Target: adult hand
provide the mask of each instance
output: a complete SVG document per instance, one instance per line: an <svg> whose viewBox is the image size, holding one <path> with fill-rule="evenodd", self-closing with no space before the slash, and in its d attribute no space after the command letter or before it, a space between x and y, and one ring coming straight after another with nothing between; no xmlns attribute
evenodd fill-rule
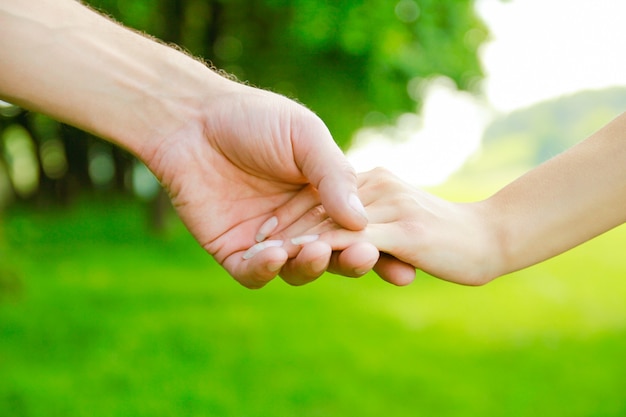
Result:
<svg viewBox="0 0 626 417"><path fill-rule="evenodd" d="M341 225L352 230L362 229L367 223L364 210L356 194L356 175L321 120L306 108L282 96L225 80L216 85L201 111L177 131L143 149L140 156L166 187L182 220L201 245L234 277L246 287L260 288L284 269L283 277L290 283L301 284L316 278L327 268L331 255L331 246L318 241L306 246L298 257L289 261L285 249L267 244L268 248L250 259L243 259L244 252L255 243L257 232L277 208L286 203L309 183L317 189L326 211ZM370 245L361 245L348 251L341 263L346 271L358 268L368 271L378 259L378 251Z"/></svg>
<svg viewBox="0 0 626 417"><path fill-rule="evenodd" d="M43 112L64 122L86 130L129 150L149 166L168 190L183 221L198 240L235 278L248 287L261 287L284 267L284 275L291 283L303 283L315 278L326 268L331 254L330 246L318 243L307 246L295 259L289 261L283 248L271 248L251 261L242 258L243 251L253 243L256 232L273 211L309 182L320 190L323 204L339 224L350 229L360 229L367 223L357 198L354 173L321 121L307 109L283 97L236 83L220 76L200 62L177 50L128 30L73 0L23 0L0 2L0 97L29 109ZM375 263L377 252L371 245L368 251L356 251L360 261L364 257Z"/></svg>

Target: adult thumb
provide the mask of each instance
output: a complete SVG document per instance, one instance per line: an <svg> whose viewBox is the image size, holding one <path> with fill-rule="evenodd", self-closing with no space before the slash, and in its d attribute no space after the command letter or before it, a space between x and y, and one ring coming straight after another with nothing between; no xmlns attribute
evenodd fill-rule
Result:
<svg viewBox="0 0 626 417"><path fill-rule="evenodd" d="M363 205L358 197L356 172L343 153L334 141L328 129L321 119L312 113L300 118L297 126L292 126L292 142L295 160L301 171L307 179L319 192L322 204L329 216L337 223L346 229L355 230L362 230L367 224L367 216Z"/></svg>

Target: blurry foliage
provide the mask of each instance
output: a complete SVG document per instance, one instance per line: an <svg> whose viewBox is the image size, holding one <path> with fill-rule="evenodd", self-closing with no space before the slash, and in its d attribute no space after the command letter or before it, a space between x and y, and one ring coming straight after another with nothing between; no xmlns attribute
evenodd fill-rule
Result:
<svg viewBox="0 0 626 417"><path fill-rule="evenodd" d="M345 148L349 146L352 133L365 124L388 123L401 113L419 110L424 81L435 76L447 76L461 89L474 90L482 76L477 52L488 31L475 14L473 0L349 0L340 2L299 0L87 0L91 6L130 27L176 45L251 84L296 98L312 109L326 122L338 143ZM15 124L21 125L32 139L34 156L48 154L48 160L38 158L37 171L43 173L34 193L39 197L41 193L66 202L78 190L103 188L88 170L93 158L98 157L101 164L110 163L116 168L107 186L115 191L132 189L133 158L103 142L95 152L92 148L97 140L86 134L32 114L4 107L0 116L0 132Z"/></svg>
<svg viewBox="0 0 626 417"><path fill-rule="evenodd" d="M89 0L92 5L130 26L175 44L254 85L276 91L298 99L317 112L328 125L341 145L347 146L352 133L363 124L365 117L373 111L391 117L407 111L413 111L420 102L419 80L438 75L450 77L460 89L473 89L482 75L477 50L487 35L487 30L475 14L472 0L401 0L395 3L384 0L313 1L307 0L264 0L260 1L220 0Z"/></svg>

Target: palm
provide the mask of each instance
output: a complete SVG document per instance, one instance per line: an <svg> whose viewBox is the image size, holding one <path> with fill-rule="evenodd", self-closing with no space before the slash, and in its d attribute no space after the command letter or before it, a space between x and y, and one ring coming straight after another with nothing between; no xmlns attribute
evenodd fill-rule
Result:
<svg viewBox="0 0 626 417"><path fill-rule="evenodd" d="M162 153L152 168L169 192L175 207L186 226L204 248L216 258L230 273L241 281L244 267L241 253L255 243L254 238L256 231L272 212L296 194L308 182L295 162L292 138L303 123L318 123L318 119L304 109L287 99L261 91L244 99L239 95L232 95L221 100L218 107L206 113L208 117L203 126L191 126L176 135L176 139L167 141L175 144Z"/></svg>

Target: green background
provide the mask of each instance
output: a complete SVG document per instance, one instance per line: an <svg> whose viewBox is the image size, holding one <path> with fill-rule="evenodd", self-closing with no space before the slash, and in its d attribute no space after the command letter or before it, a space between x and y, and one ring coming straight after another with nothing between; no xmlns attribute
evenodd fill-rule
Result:
<svg viewBox="0 0 626 417"><path fill-rule="evenodd" d="M483 287L462 287L420 274L411 286L397 289L370 275L357 280L328 275L305 287L291 287L278 280L259 292L243 289L202 251L174 217L160 238L144 231L143 207L132 201L121 200L81 203L71 210L44 213L17 211L6 220L0 298L0 415L5 416L397 416L621 416L626 412L625 381L626 321L624 263L619 253L626 243L626 229L617 229L556 259L499 279ZM443 195L469 195L452 184L437 191Z"/></svg>
<svg viewBox="0 0 626 417"><path fill-rule="evenodd" d="M242 288L200 249L171 212L167 212L157 232L148 215L155 203L134 198L122 182L106 187L90 187L86 167L91 148L105 146L95 139L27 112L5 111L0 116L2 133L17 123L30 131L34 151L52 137L62 137L70 166L64 178L43 178L37 195L11 200L0 223L0 417L45 416L234 416L239 417L308 416L622 416L626 414L626 297L625 228L617 229L555 259L476 288L457 286L420 274L410 287L394 288L370 274L358 280L329 275L298 289L277 280L259 292ZM134 27L184 47L251 82L298 98L324 117L339 143L346 148L355 129L365 124L391 122L397 113L420 108L420 90L406 88L438 74L450 77L459 88L474 89L482 73L476 52L488 33L473 13L472 2L422 0L416 21L401 22L387 1L311 2L307 1L93 0L95 6ZM431 191L444 197L470 201L485 197L516 176L581 139L625 109L624 90L611 90L550 102L497 119L487 131L481 151L446 184ZM115 149L116 174L123 179L132 161Z"/></svg>

